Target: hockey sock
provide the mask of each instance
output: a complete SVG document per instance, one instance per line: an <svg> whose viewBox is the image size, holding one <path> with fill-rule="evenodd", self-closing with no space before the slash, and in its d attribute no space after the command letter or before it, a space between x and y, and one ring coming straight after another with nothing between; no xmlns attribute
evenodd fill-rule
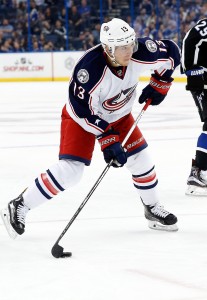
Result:
<svg viewBox="0 0 207 300"><path fill-rule="evenodd" d="M23 195L25 205L26 205L31 209L43 203L48 200L52 199L55 196L60 192L64 191L65 189L74 185L79 181L82 175L84 168L84 163L68 160L60 160L59 162L48 169L45 173L41 173L35 180L27 189Z"/></svg>
<svg viewBox="0 0 207 300"><path fill-rule="evenodd" d="M158 202L157 187L158 182L154 168L153 166L151 169L144 173L137 175L132 175L133 182L134 186L137 190L138 193L142 199L145 205L153 205Z"/></svg>
<svg viewBox="0 0 207 300"><path fill-rule="evenodd" d="M137 192L142 199L143 203L147 205L153 205L159 201L157 186L158 182L156 175L155 168L152 162L147 148L145 148L145 149L129 157L126 165L129 171L131 172L132 176L132 180Z"/></svg>

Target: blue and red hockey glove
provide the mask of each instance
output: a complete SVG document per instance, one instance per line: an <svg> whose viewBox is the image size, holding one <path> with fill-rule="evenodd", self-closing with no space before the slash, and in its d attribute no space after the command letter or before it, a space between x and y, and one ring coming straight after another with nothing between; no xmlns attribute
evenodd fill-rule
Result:
<svg viewBox="0 0 207 300"><path fill-rule="evenodd" d="M150 77L150 82L142 91L142 93L139 98L139 103L143 103L146 102L149 97L152 101L151 100L151 105L158 105L163 101L167 94L170 88L172 83L171 82L175 79L171 78L167 78L169 79L163 78L155 74L152 74L151 79Z"/></svg>
<svg viewBox="0 0 207 300"><path fill-rule="evenodd" d="M127 157L126 153L124 149L119 141L119 133L115 131L111 128L106 132L96 137L101 147L106 163L109 163L113 158L113 161L112 166L117 168L118 167L122 167L127 161Z"/></svg>

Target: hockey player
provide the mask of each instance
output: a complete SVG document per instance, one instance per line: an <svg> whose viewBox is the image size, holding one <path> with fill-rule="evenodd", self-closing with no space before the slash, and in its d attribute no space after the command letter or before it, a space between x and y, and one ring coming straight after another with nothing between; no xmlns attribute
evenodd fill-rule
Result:
<svg viewBox="0 0 207 300"><path fill-rule="evenodd" d="M203 129L197 140L197 144L195 157L192 161L192 166L191 170L190 175L187 180L187 187L186 194L196 196L207 196L207 55L206 57L207 49L207 19L203 19L198 21L196 25L188 31L184 38L182 48L182 63L181 67L183 73L184 71L187 77L187 82L186 89L190 91L197 107L200 117L202 123L203 121Z"/></svg>
<svg viewBox="0 0 207 300"><path fill-rule="evenodd" d="M152 99L151 105L159 105L165 98L173 80L171 76L174 69L180 62L180 52L176 44L170 40L154 41L149 38L140 38L136 39L134 30L123 20L115 18L109 22L102 24L100 35L101 43L87 51L75 66L73 74L69 84L69 95L68 100L62 111L61 134L59 161L37 177L31 185L18 197L8 203L8 207L2 210L1 214L9 234L13 238L24 233L25 229L25 218L28 211L47 201L60 192L76 184L80 179L85 167L90 165L96 138L98 140L106 162L109 163L113 158L113 167L121 167L125 164L132 176L132 182L140 197L144 206L145 216L149 221L149 226L154 229L177 231L177 219L175 215L167 211L160 205L157 193L157 179L154 166L149 156L146 141L138 127L132 133L125 146L126 151L122 148L121 143L134 122L131 112L136 95L136 90L139 75L146 70L155 70L148 85L144 88L139 99L139 103L144 103L148 98Z"/></svg>

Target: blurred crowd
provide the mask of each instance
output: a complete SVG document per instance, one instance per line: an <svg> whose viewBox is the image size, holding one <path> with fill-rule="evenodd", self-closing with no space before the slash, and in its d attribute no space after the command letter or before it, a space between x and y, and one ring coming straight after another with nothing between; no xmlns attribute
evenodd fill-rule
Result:
<svg viewBox="0 0 207 300"><path fill-rule="evenodd" d="M171 39L180 44L185 34L199 19L207 17L207 2L202 0L189 1L167 0L136 0L132 1L116 0L111 0L103 1L100 9L101 1L91 0L84 0L78 1L74 0L0 0L0 53L14 52L41 51L87 50L99 43L100 21L108 21L114 17L118 17L123 19L133 26L138 36L148 36L154 39Z"/></svg>

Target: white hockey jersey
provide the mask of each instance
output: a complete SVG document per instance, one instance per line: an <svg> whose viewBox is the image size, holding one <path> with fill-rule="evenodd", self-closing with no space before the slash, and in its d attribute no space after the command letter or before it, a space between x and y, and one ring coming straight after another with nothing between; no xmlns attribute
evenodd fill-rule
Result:
<svg viewBox="0 0 207 300"><path fill-rule="evenodd" d="M139 77L145 70L155 70L156 74L164 78L169 79L173 73L174 69L180 62L180 51L178 47L174 42L169 40L155 41L147 37L145 38L138 38L138 50L133 55L127 67L112 67L107 63L106 56L101 45L94 47L87 51L83 57L79 61L75 67L69 86L69 97L66 107L69 114L77 123L87 131L97 135L103 133L109 126L109 124L118 120L131 112L134 101L136 98L136 89Z"/></svg>

